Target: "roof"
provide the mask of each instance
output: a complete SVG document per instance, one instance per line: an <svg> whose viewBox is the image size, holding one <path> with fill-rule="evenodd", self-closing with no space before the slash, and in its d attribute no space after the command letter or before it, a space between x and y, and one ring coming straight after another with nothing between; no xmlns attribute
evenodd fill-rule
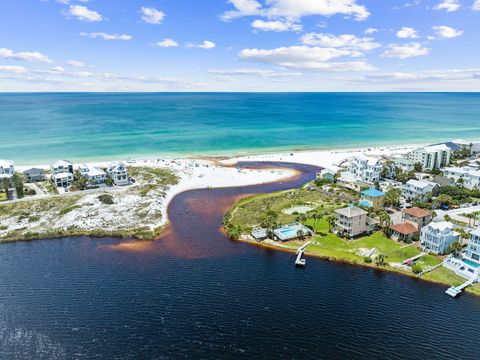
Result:
<svg viewBox="0 0 480 360"><path fill-rule="evenodd" d="M469 233L472 235L474 235L480 237L480 228L478 228L473 230Z"/></svg>
<svg viewBox="0 0 480 360"><path fill-rule="evenodd" d="M71 173L66 172L62 172L62 173L55 174L54 177L55 179L60 178L60 179L63 178L73 177L73 174Z"/></svg>
<svg viewBox="0 0 480 360"><path fill-rule="evenodd" d="M442 232L446 230L450 230L453 231L454 226L452 223L445 221L442 221L438 222L434 222L430 223L427 227L432 229L434 230L438 230Z"/></svg>
<svg viewBox="0 0 480 360"><path fill-rule="evenodd" d="M372 207L373 205L368 200L365 200L361 201L357 204L360 206L368 207Z"/></svg>
<svg viewBox="0 0 480 360"><path fill-rule="evenodd" d="M429 181L423 181L412 179L406 182L408 183L406 184L411 185L417 188L421 188L421 189L425 188L429 186L436 186L438 185Z"/></svg>
<svg viewBox="0 0 480 360"><path fill-rule="evenodd" d="M320 174L323 174L321 175L328 173L335 175L335 171L332 170L328 168L324 168L326 169L322 169L320 172Z"/></svg>
<svg viewBox="0 0 480 360"><path fill-rule="evenodd" d="M464 145L470 145L471 142L467 141L463 139L457 139L450 141L455 144Z"/></svg>
<svg viewBox="0 0 480 360"><path fill-rule="evenodd" d="M114 171L121 167L122 167L125 168L120 171L126 170L126 167L124 163L120 161L116 162L112 162L110 165L109 164L108 171Z"/></svg>
<svg viewBox="0 0 480 360"><path fill-rule="evenodd" d="M415 217L420 218L421 218L433 215L428 211L424 209L417 207L411 207L413 208L406 209L402 211L402 212Z"/></svg>
<svg viewBox="0 0 480 360"><path fill-rule="evenodd" d="M348 207L335 210L335 212L341 215L348 217L353 217L358 216L365 215L368 213L367 212L355 206L350 206Z"/></svg>
<svg viewBox="0 0 480 360"><path fill-rule="evenodd" d="M424 150L428 153L440 151L445 151L452 150L445 144L439 144L437 145L431 145L424 148Z"/></svg>
<svg viewBox="0 0 480 360"><path fill-rule="evenodd" d="M385 193L379 190L375 189L369 189L361 192L363 196L364 195L372 197L378 197L385 196Z"/></svg>
<svg viewBox="0 0 480 360"><path fill-rule="evenodd" d="M418 230L416 226L413 223L409 222L398 223L400 224L391 225L389 228L401 234L406 235L414 234L414 233L418 232Z"/></svg>
<svg viewBox="0 0 480 360"><path fill-rule="evenodd" d="M14 166L14 161L10 160L0 160L0 167L4 167L3 168L7 167Z"/></svg>
<svg viewBox="0 0 480 360"><path fill-rule="evenodd" d="M32 168L28 169L22 172L25 174L30 173L43 173L44 171L43 169L39 168Z"/></svg>
<svg viewBox="0 0 480 360"><path fill-rule="evenodd" d="M70 166L73 164L70 161L66 160L59 160L55 162L51 165L54 167L65 166Z"/></svg>

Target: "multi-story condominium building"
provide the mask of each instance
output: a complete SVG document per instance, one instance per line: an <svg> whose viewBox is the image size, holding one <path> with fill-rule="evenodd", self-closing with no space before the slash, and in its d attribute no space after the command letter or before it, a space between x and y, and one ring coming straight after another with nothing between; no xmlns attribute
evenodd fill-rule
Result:
<svg viewBox="0 0 480 360"><path fill-rule="evenodd" d="M447 166L449 165L451 153L451 149L444 144L439 145L433 145L418 149L414 150L407 154L407 159L413 162L414 164L417 163L421 164L424 169L436 169Z"/></svg>
<svg viewBox="0 0 480 360"><path fill-rule="evenodd" d="M480 188L480 172L478 169L471 167L465 167L461 168L457 167L448 167L443 169L444 176L456 182L461 184L469 189Z"/></svg>
<svg viewBox="0 0 480 360"><path fill-rule="evenodd" d="M53 175L52 176L52 180L57 187L62 187L66 188L70 186L74 180L74 178L73 173L67 172L63 172L61 173L57 173Z"/></svg>
<svg viewBox="0 0 480 360"><path fill-rule="evenodd" d="M50 165L51 171L51 175L53 179L53 176L62 173L69 173L73 174L73 165L70 161L64 160L59 160Z"/></svg>
<svg viewBox="0 0 480 360"><path fill-rule="evenodd" d="M344 208L335 210L336 216L336 221L335 226L338 232L345 234L350 237L354 237L368 232L373 231L378 223L377 221L367 216L367 212L358 207L352 206Z"/></svg>
<svg viewBox="0 0 480 360"><path fill-rule="evenodd" d="M470 234L470 240L469 240L467 248L465 252L465 258L471 261L474 261L474 265L475 263L480 269L480 229L475 229L477 230L473 230Z"/></svg>
<svg viewBox="0 0 480 360"><path fill-rule="evenodd" d="M429 181L412 179L402 186L402 194L405 199L410 200L417 198L421 201L425 201L430 193L435 197L438 193L439 188L438 184Z"/></svg>
<svg viewBox="0 0 480 360"><path fill-rule="evenodd" d="M380 180L381 174L383 167L382 162L377 158L364 156L360 156L352 159L347 168L348 173L352 174L355 180L359 181L363 181L371 183L376 182Z"/></svg>
<svg viewBox="0 0 480 360"><path fill-rule="evenodd" d="M113 181L116 186L121 186L128 185L129 183L127 168L123 162L115 162L111 164L110 164L108 168L107 169L107 173L109 176Z"/></svg>
<svg viewBox="0 0 480 360"><path fill-rule="evenodd" d="M95 167L91 167L85 164L83 164L79 166L79 170L83 177L85 177L91 185L97 185L104 184L107 178L107 176L105 172L104 171L100 169Z"/></svg>
<svg viewBox="0 0 480 360"><path fill-rule="evenodd" d="M0 178L11 178L14 174L15 173L14 162L10 160L0 160Z"/></svg>
<svg viewBox="0 0 480 360"><path fill-rule="evenodd" d="M448 249L452 243L459 241L459 234L454 231L454 227L452 223L444 221L440 222L433 222L422 228L420 235L420 243L423 248L435 254L445 254Z"/></svg>

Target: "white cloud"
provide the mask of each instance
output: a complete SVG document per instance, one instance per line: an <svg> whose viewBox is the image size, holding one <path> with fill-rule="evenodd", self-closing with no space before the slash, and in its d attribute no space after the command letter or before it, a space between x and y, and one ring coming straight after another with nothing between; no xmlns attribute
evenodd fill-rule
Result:
<svg viewBox="0 0 480 360"><path fill-rule="evenodd" d="M277 32L292 31L302 31L302 25L297 23L285 21L267 21L256 19L258 20L253 21L251 25L253 28L262 31L273 31Z"/></svg>
<svg viewBox="0 0 480 360"><path fill-rule="evenodd" d="M281 66L286 68L312 70L329 71L366 71L374 69L371 65L363 61L349 62L340 62L330 63L326 61L344 56L356 56L356 51L334 48L315 47L303 46L294 46L290 47L284 47L267 50L257 49L244 49L238 54L241 59L254 61Z"/></svg>
<svg viewBox="0 0 480 360"><path fill-rule="evenodd" d="M378 32L378 29L374 28L370 28L372 27L368 28L363 32L367 35L370 35L374 33Z"/></svg>
<svg viewBox="0 0 480 360"><path fill-rule="evenodd" d="M277 18L300 19L305 16L312 16L316 15L327 16L331 16L339 14L353 17L357 20L365 20L370 14L365 6L357 4L355 0L268 0L264 9L258 0L231 0L229 1L236 9L225 12L222 16L222 20L231 20L235 18L246 16L264 16L270 18Z"/></svg>
<svg viewBox="0 0 480 360"><path fill-rule="evenodd" d="M480 0L475 0L472 6L472 10L476 11L480 11Z"/></svg>
<svg viewBox="0 0 480 360"><path fill-rule="evenodd" d="M84 32L80 33L80 35L85 37L94 38L101 38L105 40L120 40L127 41L132 39L132 35L118 34L110 34L103 32L93 32L89 33Z"/></svg>
<svg viewBox="0 0 480 360"><path fill-rule="evenodd" d="M53 62L48 56L43 54L39 52L14 52L13 50L5 48L0 48L0 58L12 59L17 60L21 60L35 62L53 63Z"/></svg>
<svg viewBox="0 0 480 360"><path fill-rule="evenodd" d="M246 68L240 68L238 69L224 69L220 70L216 69L211 69L207 71L211 74L215 74L229 76L256 76L264 78L278 78L293 77L297 77L303 74L299 72L280 72L266 69Z"/></svg>
<svg viewBox="0 0 480 360"><path fill-rule="evenodd" d="M0 72L4 72L18 74L23 74L27 73L27 69L25 67L21 66L14 66L0 65Z"/></svg>
<svg viewBox="0 0 480 360"><path fill-rule="evenodd" d="M381 45L373 41L373 39L364 37L363 38L352 35L337 35L318 33L309 33L302 36L301 40L305 45L318 46L338 48L353 49L361 51L367 51L372 50L381 46Z"/></svg>
<svg viewBox="0 0 480 360"><path fill-rule="evenodd" d="M216 45L214 42L207 40L206 40L201 43L202 44L197 44L187 43L186 46L188 48L196 48L207 49L212 49L216 47Z"/></svg>
<svg viewBox="0 0 480 360"><path fill-rule="evenodd" d="M65 15L69 16L73 16L79 20L89 22L98 22L103 20L103 19L102 15L95 11L89 9L85 6L77 5L70 5L68 11L65 12Z"/></svg>
<svg viewBox="0 0 480 360"><path fill-rule="evenodd" d="M71 60L67 62L67 65L74 67L85 67L86 65L85 63L77 60Z"/></svg>
<svg viewBox="0 0 480 360"><path fill-rule="evenodd" d="M404 59L412 57L424 56L429 54L429 49L424 47L420 44L416 42L411 43L402 45L394 44L390 44L387 49L382 55L382 57Z"/></svg>
<svg viewBox="0 0 480 360"><path fill-rule="evenodd" d="M458 0L444 0L434 7L435 10L446 10L446 12L452 12L457 11L460 7L461 6Z"/></svg>
<svg viewBox="0 0 480 360"><path fill-rule="evenodd" d="M469 81L473 81L477 82L480 81L480 68L474 68L472 69L458 69L436 70L429 70L414 72L398 72L367 75L361 78L351 79L353 82L358 81L362 82L364 81L376 83L387 83L389 84L395 82L403 83L426 82L446 82Z"/></svg>
<svg viewBox="0 0 480 360"><path fill-rule="evenodd" d="M168 48L173 47L177 47L178 45L178 44L175 40L167 38L155 43L154 46L159 47Z"/></svg>
<svg viewBox="0 0 480 360"><path fill-rule="evenodd" d="M434 30L438 37L445 39L453 38L461 36L463 33L463 31L454 29L454 28L447 26L433 26L432 30Z"/></svg>
<svg viewBox="0 0 480 360"><path fill-rule="evenodd" d="M410 27L403 27L398 31L397 31L396 35L398 38L407 39L413 39L418 38L418 34L416 30Z"/></svg>
<svg viewBox="0 0 480 360"><path fill-rule="evenodd" d="M158 10L154 8L145 7L141 7L140 11L142 15L141 18L144 21L150 24L156 24L154 25L160 24L162 23L166 15L163 11Z"/></svg>

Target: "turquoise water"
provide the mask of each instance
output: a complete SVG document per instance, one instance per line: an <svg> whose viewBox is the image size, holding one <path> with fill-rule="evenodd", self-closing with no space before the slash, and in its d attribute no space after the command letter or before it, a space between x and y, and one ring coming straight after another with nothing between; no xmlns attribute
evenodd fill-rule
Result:
<svg viewBox="0 0 480 360"><path fill-rule="evenodd" d="M478 268L480 267L479 264L476 263L468 259L465 259L464 257L463 262L464 262L468 265L472 266L473 267Z"/></svg>
<svg viewBox="0 0 480 360"><path fill-rule="evenodd" d="M213 155L264 152L281 149L314 149L445 141L457 138L480 139L480 94L460 93L274 93L123 93L15 94L0 94L0 158L14 159L17 163L30 164L62 158L74 160L106 159L145 156L199 154Z"/></svg>

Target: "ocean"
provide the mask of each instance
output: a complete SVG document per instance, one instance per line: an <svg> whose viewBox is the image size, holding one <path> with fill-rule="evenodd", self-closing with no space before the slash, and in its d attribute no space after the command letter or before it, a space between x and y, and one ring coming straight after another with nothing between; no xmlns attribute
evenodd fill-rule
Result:
<svg viewBox="0 0 480 360"><path fill-rule="evenodd" d="M29 164L42 163L61 158L72 160L105 160L121 158L152 157L164 155L228 155L286 150L339 148L395 144L432 143L461 138L469 140L480 139L480 94L476 93L27 93L0 93L0 158L15 160L17 164Z"/></svg>

